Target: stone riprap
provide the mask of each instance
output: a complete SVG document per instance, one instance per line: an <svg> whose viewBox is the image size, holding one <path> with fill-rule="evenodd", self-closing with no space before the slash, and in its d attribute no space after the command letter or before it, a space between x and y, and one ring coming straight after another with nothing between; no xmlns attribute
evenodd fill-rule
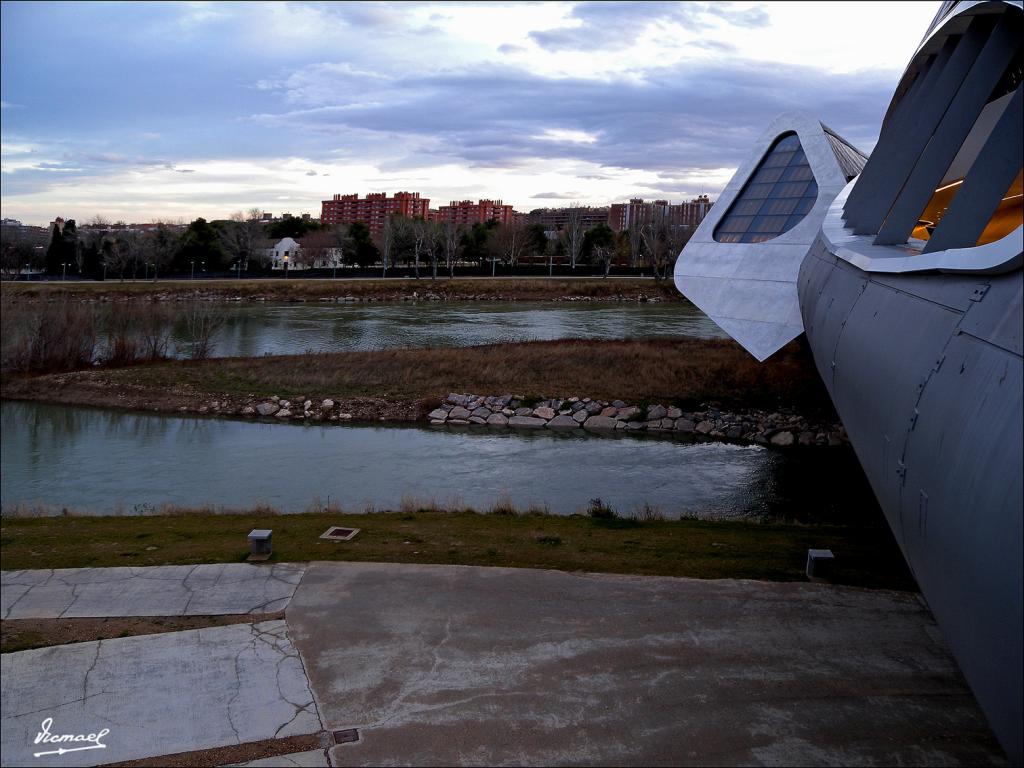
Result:
<svg viewBox="0 0 1024 768"><path fill-rule="evenodd" d="M724 409L708 405L692 411L659 404L640 405L582 397L554 398L527 403L523 397L510 395L483 395L452 393L424 416L430 425L509 427L517 429L584 429L595 434L619 430L634 432L689 434L708 439L719 439L777 447L846 445L849 441L841 423L815 420L790 410ZM356 420L340 398L308 399L301 395L286 399L275 395L265 399L231 403L224 399L177 409L207 415L321 423L344 423ZM360 420L389 420L397 415L406 422L424 419L417 405L384 399L357 415Z"/></svg>
<svg viewBox="0 0 1024 768"><path fill-rule="evenodd" d="M575 397L547 399L527 405L522 398L508 394L497 396L451 393L439 407L431 411L427 417L432 426L457 425L493 426L527 429L586 430L596 434L620 431L666 434L683 434L775 446L836 446L849 443L842 424L813 422L798 414L782 411L747 410L740 412L707 407L694 411L684 411L677 407L652 404L644 408L618 400L608 401Z"/></svg>
<svg viewBox="0 0 1024 768"><path fill-rule="evenodd" d="M5 619L33 619L87 617L168 616L270 613L282 610L287 606L305 569L302 564L250 565L243 562L181 566L48 569L0 572L0 615Z"/></svg>

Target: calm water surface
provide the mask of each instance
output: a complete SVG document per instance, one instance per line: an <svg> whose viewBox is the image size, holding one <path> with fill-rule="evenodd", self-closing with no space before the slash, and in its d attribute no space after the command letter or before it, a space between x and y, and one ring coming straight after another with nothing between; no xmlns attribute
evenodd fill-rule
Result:
<svg viewBox="0 0 1024 768"><path fill-rule="evenodd" d="M226 323L215 338L215 356L256 356L268 354L293 354L308 351L322 352L375 350L399 347L444 347L569 338L609 339L687 336L702 338L725 338L725 334L710 319L689 303L583 302L404 302L343 304L324 303L292 304L251 303L226 305Z"/></svg>
<svg viewBox="0 0 1024 768"><path fill-rule="evenodd" d="M809 521L857 520L880 514L853 453L843 449L811 449L786 452L677 438L645 438L484 429L471 431L350 425L329 427L225 421L7 402L2 407L0 501L5 509L24 504L107 513L144 514L163 504L238 508L265 503L283 511L303 511L329 501L347 510L398 509L405 500L487 509L505 499L521 509L536 505L560 515L583 511L595 496L625 515L649 504L668 516L695 515L711 519L774 515Z"/></svg>

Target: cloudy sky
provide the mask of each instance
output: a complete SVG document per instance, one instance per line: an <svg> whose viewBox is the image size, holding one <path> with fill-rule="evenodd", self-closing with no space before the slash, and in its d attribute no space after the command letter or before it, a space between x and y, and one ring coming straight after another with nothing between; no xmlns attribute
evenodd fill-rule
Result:
<svg viewBox="0 0 1024 768"><path fill-rule="evenodd" d="M319 201L334 193L411 190L432 198L432 206L461 198L500 197L522 210L567 203L604 204L633 197L682 199L720 191L766 123L784 110L807 109L865 151L871 149L894 86L939 4L935 3L664 3L654 2L550 3L2 3L2 213L27 223L44 224L59 215L84 221L97 214L130 221L225 216L248 207L319 215Z"/></svg>

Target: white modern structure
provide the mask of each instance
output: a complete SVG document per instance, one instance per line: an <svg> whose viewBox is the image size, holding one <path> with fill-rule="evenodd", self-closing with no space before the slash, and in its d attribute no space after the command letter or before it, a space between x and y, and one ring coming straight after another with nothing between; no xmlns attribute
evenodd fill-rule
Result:
<svg viewBox="0 0 1024 768"><path fill-rule="evenodd" d="M267 249L267 255L271 264L271 269L283 270L286 264L289 271L296 270L304 270L309 268L320 269L328 269L342 266L342 254L340 248L328 248L323 255L317 257L311 265L303 258L302 245L289 236L280 240L271 248Z"/></svg>
<svg viewBox="0 0 1024 768"><path fill-rule="evenodd" d="M1022 88L1024 21L1021 2L943 2L897 88L869 161L819 122L801 115L785 115L770 126L676 262L675 285L761 361L802 332L904 555L992 727L1014 764L1022 762L1024 594L1024 406L1024 237L1022 197Z"/></svg>

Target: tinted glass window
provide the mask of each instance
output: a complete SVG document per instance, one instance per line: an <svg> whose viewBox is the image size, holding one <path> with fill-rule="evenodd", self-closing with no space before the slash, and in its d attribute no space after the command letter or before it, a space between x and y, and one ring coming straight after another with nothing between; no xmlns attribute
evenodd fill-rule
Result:
<svg viewBox="0 0 1024 768"><path fill-rule="evenodd" d="M765 156L715 230L714 239L719 242L755 243L770 240L788 231L801 221L817 199L818 188L796 133L789 133L779 138Z"/></svg>

